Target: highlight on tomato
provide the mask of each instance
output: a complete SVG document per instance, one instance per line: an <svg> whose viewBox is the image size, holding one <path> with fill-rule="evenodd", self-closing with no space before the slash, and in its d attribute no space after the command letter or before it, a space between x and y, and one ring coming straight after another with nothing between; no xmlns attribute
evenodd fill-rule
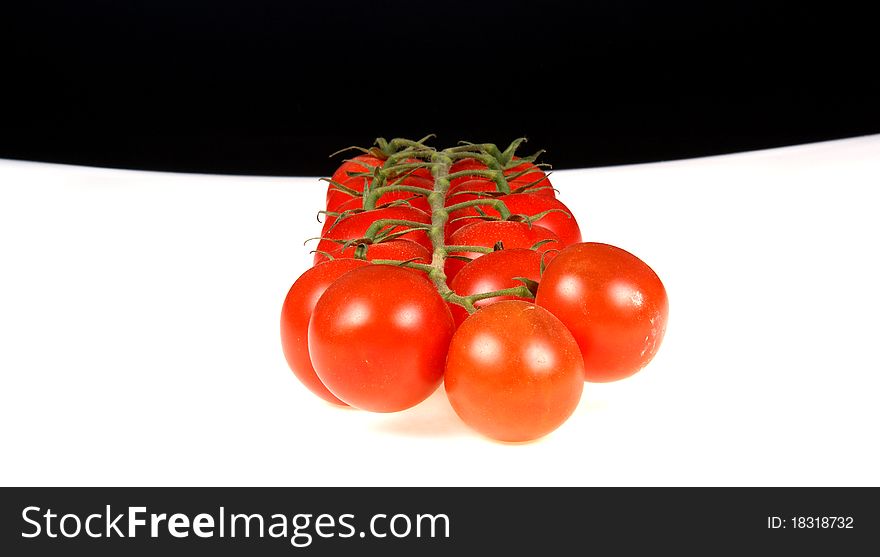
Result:
<svg viewBox="0 0 880 557"><path fill-rule="evenodd" d="M308 349L316 375L334 396L354 407L375 412L395 412L414 406L429 396L441 383L448 346L454 330L454 322L446 303L431 283L410 270L388 265L372 264L350 271L331 284L316 303L308 327Z"/></svg>
<svg viewBox="0 0 880 557"><path fill-rule="evenodd" d="M560 426L572 415L580 399L584 384L584 363L575 339L561 321L545 309L528 302L517 300L505 300L482 308L465 320L452 338L446 363L445 388L449 400L455 411L467 425L490 438L507 442L531 441L546 435Z"/></svg>
<svg viewBox="0 0 880 557"><path fill-rule="evenodd" d="M645 263L634 255L618 247L600 243L580 243L568 247L556 255L545 270L538 289L535 303L553 313L567 326L577 341L583 354L587 381L604 382L619 380L635 374L651 361L658 351L665 334L668 315L668 302L666 290L656 273Z"/></svg>

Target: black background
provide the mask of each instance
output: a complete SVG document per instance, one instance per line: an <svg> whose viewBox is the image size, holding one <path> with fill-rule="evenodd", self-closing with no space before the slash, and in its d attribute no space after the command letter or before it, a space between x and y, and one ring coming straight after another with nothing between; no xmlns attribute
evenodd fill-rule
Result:
<svg viewBox="0 0 880 557"><path fill-rule="evenodd" d="M700 156L880 132L880 91L871 18L838 1L819 8L767 2L568 2L382 1L360 2L81 0L66 2L32 2L0 13L2 124L0 128L0 156L107 166L224 173L320 175L333 170L326 155L349 144L370 144L377 135L418 137L433 132L444 146L462 139L503 143L522 135L529 137L528 150L547 148L546 160L559 169Z"/></svg>

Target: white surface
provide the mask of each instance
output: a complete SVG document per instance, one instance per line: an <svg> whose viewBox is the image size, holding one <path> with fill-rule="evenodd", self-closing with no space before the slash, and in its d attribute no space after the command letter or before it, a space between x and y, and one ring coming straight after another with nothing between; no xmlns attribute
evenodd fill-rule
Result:
<svg viewBox="0 0 880 557"><path fill-rule="evenodd" d="M654 363L633 378L615 384L587 385L579 409L563 427L537 443L500 445L470 432L451 411L442 389L422 405L399 414L381 415L331 407L305 391L285 365L278 339L279 311L288 287L311 260L301 242L320 231L315 218L326 189L318 180L163 174L0 161L0 484L13 485L880 485L878 336L880 332L878 188L880 184L880 136L695 160L555 173L553 181L581 223L586 239L617 244L646 260L666 283L671 307L667 337Z"/></svg>

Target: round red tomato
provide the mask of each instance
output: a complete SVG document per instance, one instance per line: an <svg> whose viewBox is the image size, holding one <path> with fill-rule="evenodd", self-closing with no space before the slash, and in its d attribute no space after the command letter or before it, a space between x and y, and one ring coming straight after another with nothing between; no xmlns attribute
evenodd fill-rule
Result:
<svg viewBox="0 0 880 557"><path fill-rule="evenodd" d="M451 166L449 170L449 174L453 174L465 171L484 171L489 168L483 163L471 158L457 159ZM450 189L451 189L464 182L477 178L475 175L465 175L450 179Z"/></svg>
<svg viewBox="0 0 880 557"><path fill-rule="evenodd" d="M377 412L394 412L414 406L429 396L441 382L448 347L454 328L453 319L445 302L430 282L405 269L384 265L370 265L349 272L330 285L318 301L309 324L308 341L311 360L318 377L336 397L354 407Z"/></svg>
<svg viewBox="0 0 880 557"><path fill-rule="evenodd" d="M532 223L536 224L555 232L564 245L570 245L581 241L582 237L578 223L573 214L562 202L555 198L544 195L522 193L501 196L494 198L503 201L512 215L534 216L549 211L546 215ZM450 212L446 233L451 234L458 229L479 219L479 212L472 206ZM480 206L480 210L486 215L497 218L501 214L489 204ZM463 201L469 199L477 199L477 195L461 194L456 196Z"/></svg>
<svg viewBox="0 0 880 557"><path fill-rule="evenodd" d="M506 221L477 220L457 230L447 237L447 245L493 247L500 241L505 249L518 248L531 248L540 242L545 242L536 248L537 253L544 254L545 263L549 262L555 252L564 248L557 235L539 225L530 225L522 222ZM452 280L467 262L451 257L446 260L445 271L448 280ZM450 255L472 259L476 259L484 254L479 252L450 252Z"/></svg>
<svg viewBox="0 0 880 557"><path fill-rule="evenodd" d="M423 211L430 214L431 209L426 196L421 196L412 192L396 191L381 196L375 208L383 208L388 207L390 203L401 201L395 205L404 205L403 200L406 200L405 204ZM362 209L363 205L363 197L349 197L347 201L336 208L335 213L339 213L356 211ZM322 237L332 227L337 217L335 215L327 214L322 227Z"/></svg>
<svg viewBox="0 0 880 557"><path fill-rule="evenodd" d="M377 167L382 167L385 161L369 154L362 154L351 158L341 163L331 176L331 180L339 183L343 183L351 178L353 174L357 174L367 172L372 172Z"/></svg>
<svg viewBox="0 0 880 557"><path fill-rule="evenodd" d="M462 296L484 293L520 286L524 283L513 279L517 276L539 282L541 277L541 254L535 250L518 248L495 251L473 260L462 268L449 283L450 288L456 293ZM498 296L474 302L475 307L480 308L507 299L516 299L529 300L531 299L511 296ZM450 309L458 327L469 315L462 306L452 303Z"/></svg>
<svg viewBox="0 0 880 557"><path fill-rule="evenodd" d="M355 196L340 189L333 184L328 185L326 200L326 210L332 212L340 212L341 206L355 199L361 199L362 205L362 193L367 183L371 182L371 178L354 177L340 183L346 187L359 193ZM425 196L433 189L433 182L414 176L408 176L397 181L386 183L385 186L393 187L402 185L415 187L425 190ZM412 197L419 194L394 189L384 194L377 200L377 206L399 199Z"/></svg>
<svg viewBox="0 0 880 557"><path fill-rule="evenodd" d="M320 252L331 252L338 248L340 244L336 240L361 239L375 221L382 219L397 219L427 224L431 224L431 217L426 213L415 208L407 206L394 206L349 214L344 218L337 219L322 236L316 248L315 263L321 259ZM400 236L401 238L410 239L420 244L430 251L434 250L432 244L425 230L413 230ZM405 227L396 225L387 227L390 231L402 231Z"/></svg>
<svg viewBox="0 0 880 557"><path fill-rule="evenodd" d="M529 441L545 435L560 426L574 411L581 397L584 382L583 362L577 343L563 324L549 312L533 304L517 300L506 300L484 307L465 320L452 337L446 364L445 387L450 403L465 423L490 438L510 442Z"/></svg>
<svg viewBox="0 0 880 557"><path fill-rule="evenodd" d="M613 381L627 377L642 369L655 355L665 334L668 315L668 300L664 286L654 271L637 257L617 247L599 243L582 243L570 246L559 253L546 268L537 293L536 303L556 315L571 331L580 346L584 359L587 380L597 382Z"/></svg>
<svg viewBox="0 0 880 557"><path fill-rule="evenodd" d="M430 264L432 255L425 247L418 243L408 239L398 238L370 244L363 244L364 255L367 261L380 260L409 261L425 264ZM334 259L355 257L360 244L354 244L347 247L339 245L327 254ZM315 256L316 263L328 260L327 256L319 252Z"/></svg>
<svg viewBox="0 0 880 557"><path fill-rule="evenodd" d="M534 163L528 162L523 162L513 167L505 170L504 173L508 179L508 183L512 191L522 187L528 186L530 190L534 189L536 194L539 192L544 195L556 196L549 179L544 171ZM514 157L513 161L520 160L518 157Z"/></svg>
<svg viewBox="0 0 880 557"><path fill-rule="evenodd" d="M365 261L350 259L339 259L323 263L311 268L304 273L294 282L287 295L282 306L281 319L281 340L284 356L289 366L297 378L312 392L326 401L336 404L345 405L325 387L315 373L309 357L307 336L309 320L317 301L331 283L347 272L369 264Z"/></svg>

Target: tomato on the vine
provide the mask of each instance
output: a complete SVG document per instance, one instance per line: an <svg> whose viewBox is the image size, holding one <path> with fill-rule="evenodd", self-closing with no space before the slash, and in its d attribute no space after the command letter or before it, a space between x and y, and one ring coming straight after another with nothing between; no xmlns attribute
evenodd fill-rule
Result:
<svg viewBox="0 0 880 557"><path fill-rule="evenodd" d="M532 222L555 232L564 245L580 242L582 238L580 228L572 212L560 201L553 197L531 193L519 193L499 196L494 198L503 202L512 215L532 217L545 213L542 217ZM451 234L461 227L481 218L480 212L489 217L497 218L501 215L489 202L484 205L479 205L479 212L476 207L471 206L451 211L447 225L447 234ZM480 199L477 195L461 194L456 197L464 201L471 199Z"/></svg>
<svg viewBox="0 0 880 557"><path fill-rule="evenodd" d="M356 243L346 246L340 244L334 249L325 254L317 251L314 260L316 264L329 259L350 258L358 257L368 261L383 260L405 261L424 264L429 264L431 260L431 253L422 245L414 241L402 238L396 238L370 244L364 243ZM363 257L358 256L359 249L363 253Z"/></svg>
<svg viewBox="0 0 880 557"><path fill-rule="evenodd" d="M458 202L476 198L477 197L462 197L468 194L485 194L486 197L493 197L499 195L498 186L495 181L485 178L474 178L461 182L447 191L447 199L445 204L448 206ZM545 185L532 185L529 183L513 182L509 182L508 185L512 193L529 193L551 197L555 197L555 192L553 188Z"/></svg>
<svg viewBox="0 0 880 557"><path fill-rule="evenodd" d="M541 277L542 254L532 249L515 248L495 251L473 260L462 268L449 283L450 288L458 295L465 296L501 290L525 285L515 278L523 278L538 282ZM506 299L517 299L528 300L528 298L505 295L475 301L474 306L478 309ZM460 305L453 303L449 306L458 327L468 316L467 311Z"/></svg>
<svg viewBox="0 0 880 557"><path fill-rule="evenodd" d="M343 183L354 177L353 174L358 174L366 172L371 173L375 168L383 166L385 161L371 154L361 154L342 162L332 175L331 180L339 183Z"/></svg>
<svg viewBox="0 0 880 557"><path fill-rule="evenodd" d="M368 265L366 261L351 259L338 259L314 266L303 273L291 286L282 306L280 331L282 347L286 361L297 378L312 392L323 399L334 404L346 405L327 389L315 373L308 351L308 324L317 301L331 283L344 274L354 269Z"/></svg>
<svg viewBox="0 0 880 557"><path fill-rule="evenodd" d="M517 300L506 300L484 307L466 319L457 330L451 341L446 364L445 387L451 405L464 422L490 438L510 442L529 441L545 435L560 426L574 411L581 397L584 382L582 358L576 342L564 325L548 311L531 303Z"/></svg>
<svg viewBox="0 0 880 557"><path fill-rule="evenodd" d="M340 189L336 185L331 183L328 187L326 201L326 210L332 212L340 212L341 206L359 199L362 207L363 198L362 194L367 184L372 182L370 178L354 177L339 184L358 193L354 195ZM396 180L392 180L384 185L392 189L380 196L376 203L377 206L399 199L412 197L418 194L393 188L400 186L407 186L414 187L424 190L425 197L430 193L433 187L433 182L416 176L409 176Z"/></svg>
<svg viewBox="0 0 880 557"><path fill-rule="evenodd" d="M321 259L320 252L329 253L338 248L340 244L337 240L361 239L373 223L379 220L390 219L409 221L426 225L430 225L431 221L430 215L413 207L405 206L392 206L371 210L352 213L343 218L338 218L323 235L316 248L315 263ZM430 251L433 251L433 246L425 230L421 229L415 229L404 233L399 237L412 240L420 244ZM403 232L407 227L400 225L390 225L384 229L392 233Z"/></svg>
<svg viewBox="0 0 880 557"><path fill-rule="evenodd" d="M618 247L599 243L580 243L568 247L555 256L545 269L536 298L536 303L556 315L571 331L580 346L584 359L587 380L595 382L613 381L630 376L644 367L656 354L664 336L668 315L668 300L664 286L654 271L637 257Z"/></svg>
<svg viewBox="0 0 880 557"><path fill-rule="evenodd" d="M377 203L375 208L379 209L391 206L410 206L423 211L427 214L430 214L431 210L426 196L421 196L411 192L397 191L382 195L380 199L381 203ZM349 200L337 207L333 213L348 214L362 210L363 204L363 197L349 197ZM326 214L322 229L322 236L332 227L338 215L333 214Z"/></svg>
<svg viewBox="0 0 880 557"><path fill-rule="evenodd" d="M447 237L447 245L466 246L493 248L500 241L505 249L516 248L534 248L539 253L543 255L546 264L556 252L564 247L556 234L541 226L528 224L523 222L492 220L476 220L465 226L460 228ZM457 258L477 259L484 253L467 251L468 252L451 252L446 261L445 268L446 278L452 280L467 262Z"/></svg>
<svg viewBox="0 0 880 557"><path fill-rule="evenodd" d="M394 412L414 406L429 396L441 383L448 346L454 330L454 323L446 303L431 282L404 268L372 264L345 274L328 287L315 306L309 325L308 343L311 360L318 377L336 397L354 407L377 412Z"/></svg>

